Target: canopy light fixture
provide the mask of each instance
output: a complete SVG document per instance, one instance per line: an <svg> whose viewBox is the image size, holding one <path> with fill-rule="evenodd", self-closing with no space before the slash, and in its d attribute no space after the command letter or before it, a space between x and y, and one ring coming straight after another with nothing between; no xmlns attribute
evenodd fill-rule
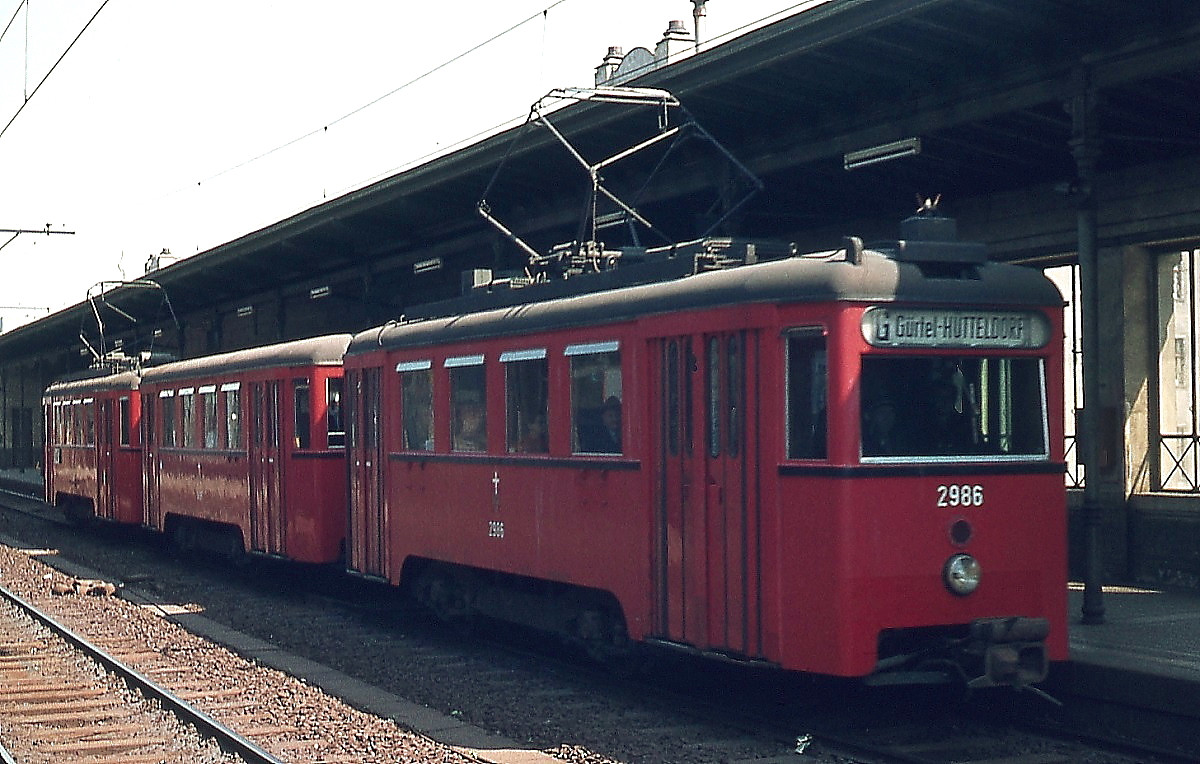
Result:
<svg viewBox="0 0 1200 764"><path fill-rule="evenodd" d="M921 152L921 141L919 137L912 137L868 148L845 153L843 158L845 170L852 170L871 165L918 154Z"/></svg>
<svg viewBox="0 0 1200 764"><path fill-rule="evenodd" d="M418 261L413 264L413 272L416 274L431 272L439 270L443 267L443 260L439 256L434 258Z"/></svg>

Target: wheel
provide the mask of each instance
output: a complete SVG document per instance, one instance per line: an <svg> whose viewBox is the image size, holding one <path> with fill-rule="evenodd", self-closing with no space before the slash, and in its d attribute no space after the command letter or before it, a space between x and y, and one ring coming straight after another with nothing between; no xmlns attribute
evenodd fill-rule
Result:
<svg viewBox="0 0 1200 764"><path fill-rule="evenodd" d="M636 644L629 638L622 618L607 608L589 608L582 611L575 619L574 639L582 648L588 657L620 676L631 676L637 672L640 666Z"/></svg>
<svg viewBox="0 0 1200 764"><path fill-rule="evenodd" d="M461 627L469 618L471 610L470 606L469 587L457 577L447 572L430 570L423 577L417 593L418 602L427 607L439 621Z"/></svg>
<svg viewBox="0 0 1200 764"><path fill-rule="evenodd" d="M190 522L182 521L176 521L172 523L169 535L170 542L178 554L185 555L189 555L196 550L197 546L196 535Z"/></svg>

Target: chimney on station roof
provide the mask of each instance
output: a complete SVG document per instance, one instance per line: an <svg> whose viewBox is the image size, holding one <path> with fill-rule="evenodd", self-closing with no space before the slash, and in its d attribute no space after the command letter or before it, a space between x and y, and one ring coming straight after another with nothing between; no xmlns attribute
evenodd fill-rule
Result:
<svg viewBox="0 0 1200 764"><path fill-rule="evenodd" d="M671 20L664 34L662 39L657 45L654 52L655 64L659 66L669 64L673 58L683 51L694 47L694 39L690 37L682 20Z"/></svg>
<svg viewBox="0 0 1200 764"><path fill-rule="evenodd" d="M698 50L706 31L706 0L689 0L693 5L693 16L696 34L690 35L683 20L671 20L661 39L652 51L642 46L633 48L626 54L621 47L615 46L610 47L607 54L595 70L595 86L616 85L646 72L671 63Z"/></svg>
<svg viewBox="0 0 1200 764"><path fill-rule="evenodd" d="M616 76L617 71L624 58L624 52L622 46L610 46L606 55L599 66L596 67L595 76L595 85L602 86Z"/></svg>

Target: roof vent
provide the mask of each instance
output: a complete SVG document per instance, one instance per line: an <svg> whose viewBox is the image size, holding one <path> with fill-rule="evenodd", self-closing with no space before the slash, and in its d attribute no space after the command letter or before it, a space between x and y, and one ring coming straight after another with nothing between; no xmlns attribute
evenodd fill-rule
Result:
<svg viewBox="0 0 1200 764"><path fill-rule="evenodd" d="M908 240L950 242L957 241L957 227L955 219L938 215L914 215L901 222L901 239Z"/></svg>
<svg viewBox="0 0 1200 764"><path fill-rule="evenodd" d="M981 264L987 262L986 245L976 242L958 242L956 219L941 215L937 209L938 199L923 200L916 214L901 222L901 240L896 243L895 249L889 252L892 259L903 262L935 264Z"/></svg>

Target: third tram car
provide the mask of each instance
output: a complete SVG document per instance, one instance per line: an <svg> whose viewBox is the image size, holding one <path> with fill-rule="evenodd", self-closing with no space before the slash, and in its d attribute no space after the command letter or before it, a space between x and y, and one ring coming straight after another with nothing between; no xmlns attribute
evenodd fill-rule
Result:
<svg viewBox="0 0 1200 764"><path fill-rule="evenodd" d="M69 516L77 518L93 517L117 523L137 524L142 516L140 425L140 400L137 393L139 377L136 371L108 369L92 371L76 378L57 382L48 387L43 396L45 420L45 496L47 503L60 508Z"/></svg>

